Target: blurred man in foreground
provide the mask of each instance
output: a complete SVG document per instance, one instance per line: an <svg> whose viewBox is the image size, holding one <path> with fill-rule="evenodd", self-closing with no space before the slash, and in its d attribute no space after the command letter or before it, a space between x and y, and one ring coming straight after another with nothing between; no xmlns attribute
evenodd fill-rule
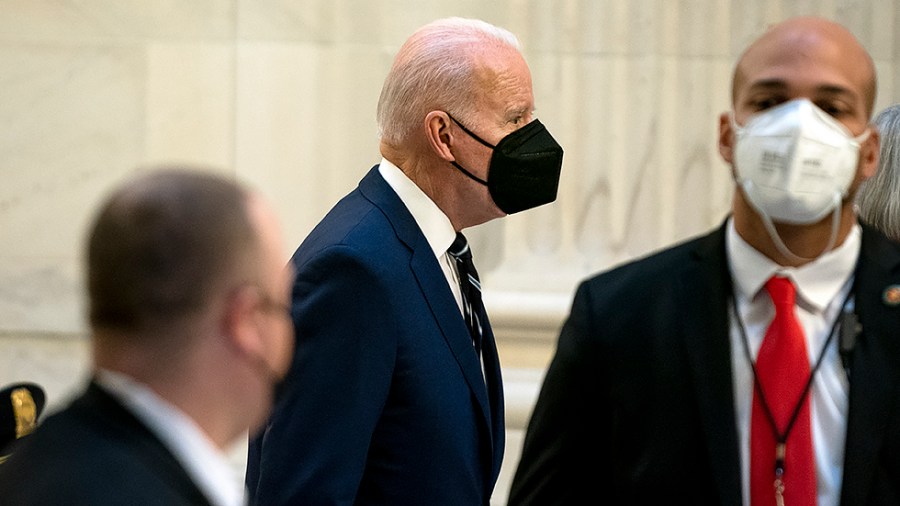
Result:
<svg viewBox="0 0 900 506"><path fill-rule="evenodd" d="M288 370L293 350L292 326L287 308L292 275L286 267L279 227L271 208L258 195L218 176L195 171L169 169L145 173L117 189L102 207L91 228L87 246L87 279L93 351L93 372L85 392L61 412L46 419L0 469L0 503L22 505L67 504L147 504L236 506L243 503L243 493L223 450L263 423L273 403L274 389Z"/></svg>

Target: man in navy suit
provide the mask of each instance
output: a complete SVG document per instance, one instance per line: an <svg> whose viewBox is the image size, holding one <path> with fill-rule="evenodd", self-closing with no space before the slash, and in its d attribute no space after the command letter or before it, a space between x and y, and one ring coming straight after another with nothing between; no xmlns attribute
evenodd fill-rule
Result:
<svg viewBox="0 0 900 506"><path fill-rule="evenodd" d="M411 36L401 48L384 83L378 107L382 160L338 203L302 243L291 260L297 271L292 304L298 351L281 401L263 433L250 444L247 479L251 502L260 504L436 506L487 505L499 472L504 448L504 409L500 368L491 328L479 300L477 274L463 269L447 251L467 252L461 229L555 200L563 151L532 114L534 104L530 73L512 33L480 21L454 18L429 23Z"/></svg>
<svg viewBox="0 0 900 506"><path fill-rule="evenodd" d="M588 279L578 289L528 428L522 456L510 493L509 505L664 504L775 506L781 504L832 506L900 505L900 247L874 229L858 223L852 204L860 183L875 174L880 136L870 121L875 97L875 67L869 55L847 29L821 18L794 18L770 28L742 54L734 71L731 111L720 116L718 146L723 159L731 166L735 183L732 213L717 231Z"/></svg>
<svg viewBox="0 0 900 506"><path fill-rule="evenodd" d="M121 186L107 200L92 226L87 247L87 275L93 355L92 377L84 392L63 410L42 422L0 467L0 503L19 506L57 504L198 505L237 506L244 504L244 493L225 452L235 442L262 425L272 405L274 388L290 365L293 348L292 329L287 310L292 278L285 257L278 223L271 208L256 194L218 175L195 170L169 169L149 171Z"/></svg>

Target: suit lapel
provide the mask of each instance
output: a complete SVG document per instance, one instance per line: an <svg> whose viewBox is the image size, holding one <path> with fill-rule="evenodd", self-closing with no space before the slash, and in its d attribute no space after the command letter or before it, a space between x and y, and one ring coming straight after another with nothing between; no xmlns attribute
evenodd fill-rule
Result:
<svg viewBox="0 0 900 506"><path fill-rule="evenodd" d="M471 337L450 289L431 248L428 244L418 225L401 200L379 173L376 165L369 172L360 183L359 187L362 194L381 210L391 223L398 237L412 252L410 267L441 331L445 341L456 360L477 402L487 433L492 433L491 409L480 364L471 342ZM496 371L498 389L500 373ZM501 407L502 412L502 395L498 395Z"/></svg>
<svg viewBox="0 0 900 506"><path fill-rule="evenodd" d="M735 420L727 301L731 298L730 278L725 251L725 230L724 226L700 242L691 264L684 272L681 280L684 297L679 302L684 324L686 347L703 431L705 436L713 483L719 493L720 505L741 505L740 461Z"/></svg>
<svg viewBox="0 0 900 506"><path fill-rule="evenodd" d="M432 250L426 245L414 251L411 263L411 267L416 278L447 344L453 354L478 402L487 427L491 427L489 403L484 379L478 359L471 341L471 337L443 274L437 265Z"/></svg>
<svg viewBox="0 0 900 506"><path fill-rule="evenodd" d="M439 268L434 265L435 259L432 249L426 245L415 250L411 266L447 344L455 358L476 400L483 424L482 432L486 435L481 446L486 458L481 461L491 464L484 469L486 493L489 494L498 475L502 460L504 440L502 382L495 343L486 315L482 315L486 324L483 336L483 351L486 365L484 374L471 340L471 336L445 278ZM437 276L432 274L437 269Z"/></svg>
<svg viewBox="0 0 900 506"><path fill-rule="evenodd" d="M854 285L855 309L862 327L862 331L853 350L851 361L849 407L841 504L847 506L864 504L873 483L878 465L878 454L883 445L890 412L894 409L893 403L897 396L897 364L900 360L900 341L897 337L897 330L900 326L900 307L887 305L881 300L887 286L900 284L900 255L897 248L872 229L863 226L861 255Z"/></svg>

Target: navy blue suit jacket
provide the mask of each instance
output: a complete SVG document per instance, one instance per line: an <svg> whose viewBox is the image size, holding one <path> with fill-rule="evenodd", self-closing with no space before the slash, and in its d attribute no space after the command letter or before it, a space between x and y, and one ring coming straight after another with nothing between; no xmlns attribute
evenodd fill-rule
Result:
<svg viewBox="0 0 900 506"><path fill-rule="evenodd" d="M208 501L175 458L157 437L115 399L96 384L91 383L83 394L62 411L47 418L21 445L17 445L10 459L0 465L0 504L22 506L41 506L53 504L80 505L209 505Z"/></svg>
<svg viewBox="0 0 900 506"><path fill-rule="evenodd" d="M732 292L723 226L715 232L593 277L579 286L527 431L522 457L510 491L509 506L676 504L737 506L741 504L740 458L734 408L728 303ZM854 280L855 311L863 328L849 361L850 373L849 409L841 501L842 506L900 505L900 306L882 301L886 288L900 285L900 246L864 225L860 257Z"/></svg>
<svg viewBox="0 0 900 506"><path fill-rule="evenodd" d="M250 445L247 479L251 502L259 504L348 505L487 505L502 462L504 435L502 387L496 348L488 325L484 348L486 385L466 325L434 253L407 208L378 172L376 165L355 189L337 204L303 242L291 260L297 271L293 292L292 314L295 325L297 350L284 393L264 431Z"/></svg>

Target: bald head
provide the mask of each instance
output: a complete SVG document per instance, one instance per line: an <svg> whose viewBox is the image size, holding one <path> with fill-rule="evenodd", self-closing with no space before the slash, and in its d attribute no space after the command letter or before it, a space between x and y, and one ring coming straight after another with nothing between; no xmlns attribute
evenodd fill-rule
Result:
<svg viewBox="0 0 900 506"><path fill-rule="evenodd" d="M800 17L790 19L772 27L746 49L738 61L733 78L732 97L735 106L741 99L741 95L758 80L778 79L780 71L788 69L815 75L821 80L818 84L838 88L847 93L846 99L858 100L864 109L867 118L871 117L876 95L876 75L873 60L854 35L841 25L822 18L812 17Z"/></svg>

